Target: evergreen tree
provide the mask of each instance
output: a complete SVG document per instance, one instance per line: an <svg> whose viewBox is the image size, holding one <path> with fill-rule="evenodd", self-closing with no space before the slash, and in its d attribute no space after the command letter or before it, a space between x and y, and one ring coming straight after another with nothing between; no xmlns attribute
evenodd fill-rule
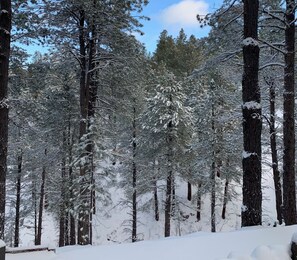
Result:
<svg viewBox="0 0 297 260"><path fill-rule="evenodd" d="M162 179L166 180L165 214L165 237L170 236L170 231L171 215L173 214L174 186L174 181L180 169L179 166L179 159L182 158L186 151L189 147L191 138L191 127L192 123L191 114L191 109L185 104L186 97L182 90L181 82L177 81L174 75L167 72L164 67L156 78L156 88L147 101L147 107L142 116L143 127L146 138L143 143L147 148L152 149L159 163L159 166L163 174Z"/></svg>

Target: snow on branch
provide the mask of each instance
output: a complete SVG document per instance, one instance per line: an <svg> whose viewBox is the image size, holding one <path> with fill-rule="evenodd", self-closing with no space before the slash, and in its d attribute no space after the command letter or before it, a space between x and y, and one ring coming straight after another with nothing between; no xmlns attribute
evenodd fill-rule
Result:
<svg viewBox="0 0 297 260"><path fill-rule="evenodd" d="M0 100L0 108L9 108L8 101L8 99L4 99Z"/></svg>
<svg viewBox="0 0 297 260"><path fill-rule="evenodd" d="M257 153L254 152L252 153L245 151L242 152L242 157L243 159L248 158L251 156L257 156Z"/></svg>
<svg viewBox="0 0 297 260"><path fill-rule="evenodd" d="M280 17L276 14L282 14L283 16L284 12L280 10L279 11L273 10L268 10L264 8L262 11L263 11L263 13L268 15L274 19L278 20L279 21L284 24L285 24L285 20L281 17Z"/></svg>
<svg viewBox="0 0 297 260"><path fill-rule="evenodd" d="M10 32L7 30L3 28L0 28L0 30L4 32L6 35L10 35Z"/></svg>
<svg viewBox="0 0 297 260"><path fill-rule="evenodd" d="M259 41L270 47L275 50L283 54L286 54L286 52L279 48L275 46L275 44L270 43L265 41L265 40L258 39L258 41Z"/></svg>
<svg viewBox="0 0 297 260"><path fill-rule="evenodd" d="M252 38L253 37L248 37L244 39L242 43L243 43L244 46L259 46L259 44L257 40Z"/></svg>
<svg viewBox="0 0 297 260"><path fill-rule="evenodd" d="M250 102L245 102L242 106L243 109L253 110L256 109L261 109L261 104L255 101L248 101Z"/></svg>
<svg viewBox="0 0 297 260"><path fill-rule="evenodd" d="M262 70L268 67L275 66L285 67L286 66L282 63L279 63L275 62L273 63L268 63L260 67L259 70Z"/></svg>

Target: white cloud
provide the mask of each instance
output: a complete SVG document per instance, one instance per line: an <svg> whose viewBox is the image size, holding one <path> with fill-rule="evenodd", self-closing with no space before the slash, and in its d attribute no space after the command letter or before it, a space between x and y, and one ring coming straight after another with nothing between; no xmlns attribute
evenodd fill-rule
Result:
<svg viewBox="0 0 297 260"><path fill-rule="evenodd" d="M183 0L180 2L172 5L168 7L161 12L161 18L163 23L168 26L177 26L185 28L196 27L200 27L196 18L197 14L204 15L208 13L208 4L202 0Z"/></svg>

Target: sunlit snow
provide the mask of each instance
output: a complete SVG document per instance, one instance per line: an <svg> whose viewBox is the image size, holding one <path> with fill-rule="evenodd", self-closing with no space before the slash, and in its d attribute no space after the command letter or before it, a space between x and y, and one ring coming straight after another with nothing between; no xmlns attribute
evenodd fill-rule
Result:
<svg viewBox="0 0 297 260"><path fill-rule="evenodd" d="M199 232L194 234L182 237L174 237L152 241L147 241L131 244L127 244L103 246L86 246L84 247L78 246L59 248L55 254L52 252L40 252L23 254L7 255L7 260L14 260L18 259L23 260L83 260L95 260L99 259L108 260L160 260L168 259L173 260L222 260L226 259L241 260L290 260L289 247L292 236L297 229L297 226L281 227L274 227L266 228L258 227L243 229L239 231L218 233Z"/></svg>

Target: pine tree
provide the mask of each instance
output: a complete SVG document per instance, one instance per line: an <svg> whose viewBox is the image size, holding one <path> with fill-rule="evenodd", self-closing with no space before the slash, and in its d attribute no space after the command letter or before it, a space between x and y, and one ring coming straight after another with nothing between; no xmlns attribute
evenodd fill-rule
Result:
<svg viewBox="0 0 297 260"><path fill-rule="evenodd" d="M142 116L142 123L144 130L145 140L142 141L142 145L154 151L154 158L157 158L159 166L162 172L162 178L166 181L165 214L165 237L170 236L171 220L173 212L174 194L175 187L174 180L179 170L179 159L183 158L191 140L191 127L192 123L191 114L191 109L185 104L186 97L182 90L181 82L177 81L173 74L166 72L164 66L156 80L156 87L155 92L151 93L147 103L147 107Z"/></svg>

